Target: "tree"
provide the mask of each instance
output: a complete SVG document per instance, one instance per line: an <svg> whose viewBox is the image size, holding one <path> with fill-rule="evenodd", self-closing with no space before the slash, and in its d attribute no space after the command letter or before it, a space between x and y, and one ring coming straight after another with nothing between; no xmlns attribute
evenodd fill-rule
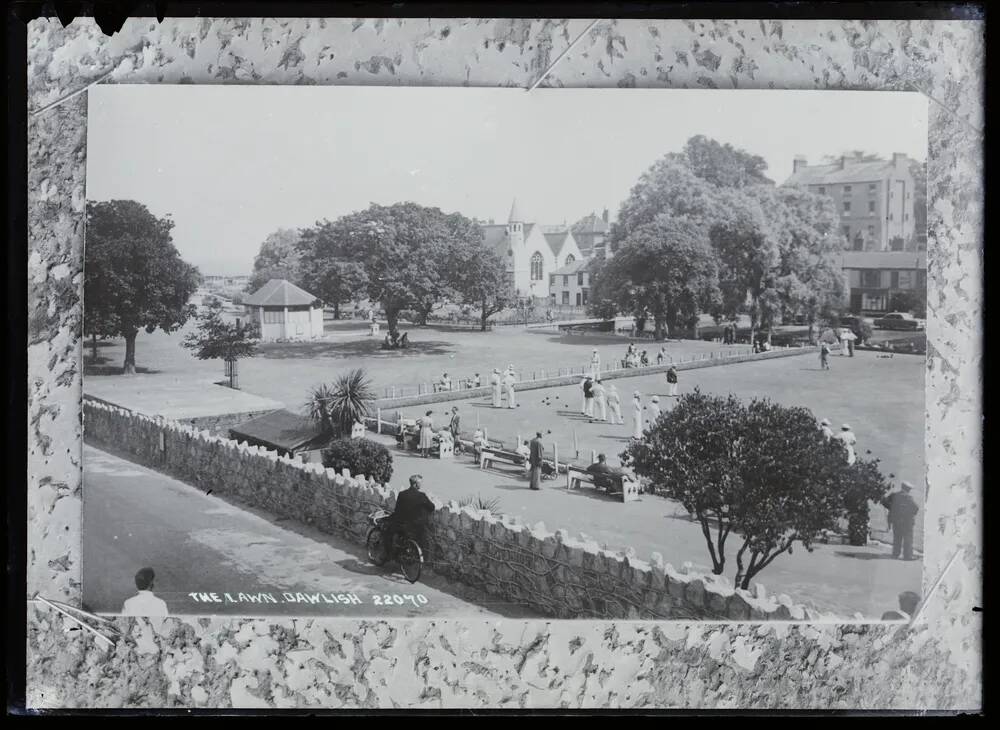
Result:
<svg viewBox="0 0 1000 730"><path fill-rule="evenodd" d="M331 384L322 384L311 389L305 408L307 416L319 424L324 433L328 435L340 435L349 434L355 421L362 420L370 412L375 396L370 379L363 369L357 368L341 375Z"/></svg>
<svg viewBox="0 0 1000 730"><path fill-rule="evenodd" d="M772 181L763 174L768 166L763 157L751 154L733 147L729 144L723 144L702 135L698 135L687 140L683 153L690 168L696 176L718 187L743 187L749 185L774 185Z"/></svg>
<svg viewBox="0 0 1000 730"><path fill-rule="evenodd" d="M926 292L915 289L909 290L901 290L893 292L890 298L889 307L891 311L907 312L913 314L915 317L922 318L926 317Z"/></svg>
<svg viewBox="0 0 1000 730"><path fill-rule="evenodd" d="M413 203L400 203L389 206L371 205L368 209L347 215L327 224L324 235L315 239L309 258L340 260L345 251L363 267L365 289L369 300L380 302L386 314L390 334L398 331L399 314L403 309L420 307L423 311L453 292L454 283L449 277L456 252L482 240L482 231L474 222L458 214L445 214L440 209L421 206Z"/></svg>
<svg viewBox="0 0 1000 730"><path fill-rule="evenodd" d="M734 396L722 397L706 395L697 390L681 397L674 408L649 427L641 441L633 442L622 455L623 462L661 488L665 495L680 502L700 523L716 575L726 571L726 543L732 535L743 541L736 553L736 585L747 590L752 579L798 541L811 552L813 541L825 530L835 529L837 522L862 499L882 499L886 486L871 463L860 460L852 467L847 466L845 449L839 441L827 441L817 427L815 417L805 408L791 408L756 399L745 405ZM862 470L868 470L859 484L855 478Z"/></svg>
<svg viewBox="0 0 1000 730"><path fill-rule="evenodd" d="M910 171L914 181L913 200L914 240L911 248L917 250L926 250L927 228L927 175L926 162L919 162L910 160Z"/></svg>
<svg viewBox="0 0 1000 730"><path fill-rule="evenodd" d="M300 274L302 286L319 297L326 303L333 306L335 320L340 318L340 306L364 297L360 296L367 286L365 267L345 245L349 242L337 235L335 226L327 220L302 232L298 245Z"/></svg>
<svg viewBox="0 0 1000 730"><path fill-rule="evenodd" d="M479 312L481 331L486 331L489 317L504 310L515 302L516 298L506 273L506 264L497 252L481 243L475 246L471 245L456 252L454 273L455 288L462 303L474 306Z"/></svg>
<svg viewBox="0 0 1000 730"><path fill-rule="evenodd" d="M217 299L213 299L203 313L198 316L198 325L196 331L189 333L181 345L192 351L199 360L221 359L230 366L240 359L253 357L256 353L259 332L255 322L245 323L226 322L223 318L223 304ZM227 371L231 388L235 381L234 369L230 367Z"/></svg>
<svg viewBox="0 0 1000 730"><path fill-rule="evenodd" d="M602 267L597 285L598 301L611 301L616 303L620 311L629 312L640 318L652 318L656 339L663 339L666 328L673 336L680 327L689 325L703 311L716 308L720 300L716 257L703 226L689 219L668 217L664 215L635 229L622 242L615 256Z"/></svg>
<svg viewBox="0 0 1000 730"><path fill-rule="evenodd" d="M289 229L279 229L266 237L254 261L254 269L247 286L248 291L254 292L272 279L285 279L297 285L302 285L302 270L299 243L302 235L300 231Z"/></svg>
<svg viewBox="0 0 1000 730"><path fill-rule="evenodd" d="M142 204L127 199L87 203L86 263L84 281L85 312L84 321L85 333L105 337L124 337L126 345L123 374L135 374L135 340L140 328L150 333L159 328L169 333L183 326L196 309L188 303L200 280L197 269L182 260L170 237L173 223L169 218L157 218Z"/></svg>

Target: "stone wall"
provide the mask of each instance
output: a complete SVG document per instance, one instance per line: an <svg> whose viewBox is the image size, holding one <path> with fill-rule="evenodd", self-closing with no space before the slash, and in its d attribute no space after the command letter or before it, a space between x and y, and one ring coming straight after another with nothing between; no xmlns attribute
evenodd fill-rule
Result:
<svg viewBox="0 0 1000 730"><path fill-rule="evenodd" d="M637 368L602 369L600 378L606 380L644 376L652 374L664 373L673 365L679 372L707 367L753 361L772 359L818 353L819 347L806 346L777 349L768 352L737 354L715 357L713 353L706 353L704 357L682 362L668 363ZM417 405L437 403L489 396L491 392L491 385L478 388L437 392L429 392L417 395L378 399L375 404L378 408L387 409L411 407ZM516 392L578 384L583 376L578 373L517 382L515 388Z"/></svg>
<svg viewBox="0 0 1000 730"><path fill-rule="evenodd" d="M531 527L472 508L434 500L436 508L432 523L428 567L437 573L497 597L559 618L793 620L817 619L784 595L777 599L732 588L726 580L677 570L656 553L647 561L638 560L633 550L620 553L603 550L594 542L547 530L542 522ZM363 545L368 529L367 517L374 509L394 509L395 491L359 478L347 478L317 464L305 464L259 447L247 446L180 423L149 417L97 401L84 400L85 441L126 453L135 461L202 488Z"/></svg>

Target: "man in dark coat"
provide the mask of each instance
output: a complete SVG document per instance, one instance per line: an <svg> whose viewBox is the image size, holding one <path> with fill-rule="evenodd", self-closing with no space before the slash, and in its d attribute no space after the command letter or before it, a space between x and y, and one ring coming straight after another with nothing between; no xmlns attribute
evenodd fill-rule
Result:
<svg viewBox="0 0 1000 730"><path fill-rule="evenodd" d="M530 443L530 454L529 458L530 472L530 489L535 490L539 490L544 456L544 449L542 441L542 432L536 432L536 436Z"/></svg>
<svg viewBox="0 0 1000 730"><path fill-rule="evenodd" d="M397 496L395 508L392 514L383 524L383 546L389 550L395 535L400 533L411 537L417 541L426 556L428 552L427 530L430 516L435 510L434 503L421 491L422 475L412 475L409 480L409 488L400 492Z"/></svg>
<svg viewBox="0 0 1000 730"><path fill-rule="evenodd" d="M605 454L598 454L598 461L590 465L587 469L588 472L594 475L594 485L598 488L604 488L609 494L613 492L620 491L621 477L624 473L623 470L614 468L607 463Z"/></svg>
<svg viewBox="0 0 1000 730"><path fill-rule="evenodd" d="M908 561L913 559L912 547L915 518L919 509L911 494L912 486L908 481L902 481L900 490L889 495L883 502L889 513L889 522L893 532L893 558L899 558L902 551L903 558Z"/></svg>

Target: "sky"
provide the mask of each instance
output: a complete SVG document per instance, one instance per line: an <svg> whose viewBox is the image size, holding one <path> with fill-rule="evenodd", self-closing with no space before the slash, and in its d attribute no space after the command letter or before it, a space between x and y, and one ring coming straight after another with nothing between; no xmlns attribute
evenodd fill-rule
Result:
<svg viewBox="0 0 1000 730"><path fill-rule="evenodd" d="M793 157L803 154L810 164L854 149L889 157L895 151L926 161L928 102L921 94L904 92L608 89L481 89L477 88L107 85L93 87L89 93L87 200L134 199L144 204L157 216L172 215L174 243L183 257L206 274L247 275L263 239L279 228L302 228L377 204L410 201L485 220L506 222L513 198L526 221L544 224L570 223L607 207L613 217L641 174L664 153L680 151L689 137L700 134L764 157L768 176L780 184L791 174Z"/></svg>

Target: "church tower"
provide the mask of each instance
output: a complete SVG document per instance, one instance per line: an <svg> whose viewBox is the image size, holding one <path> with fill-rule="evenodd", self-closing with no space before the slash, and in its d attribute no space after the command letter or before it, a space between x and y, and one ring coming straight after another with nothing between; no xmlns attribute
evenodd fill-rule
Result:
<svg viewBox="0 0 1000 730"><path fill-rule="evenodd" d="M510 247L516 254L523 248L524 240L524 221L518 208L516 198L512 201L512 205L507 226L507 234Z"/></svg>

